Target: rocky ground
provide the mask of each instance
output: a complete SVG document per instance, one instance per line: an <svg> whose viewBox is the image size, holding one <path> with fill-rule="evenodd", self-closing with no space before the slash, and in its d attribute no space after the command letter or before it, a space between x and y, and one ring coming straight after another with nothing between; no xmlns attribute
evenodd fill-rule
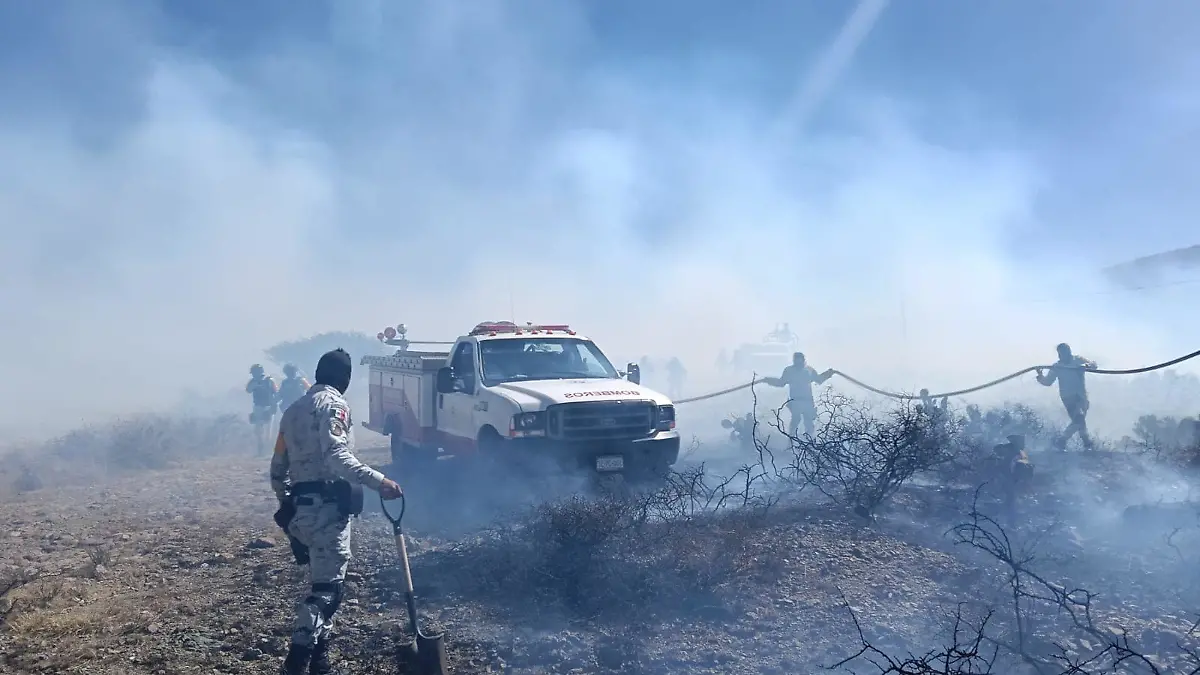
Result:
<svg viewBox="0 0 1200 675"><path fill-rule="evenodd" d="M439 523L441 513L462 515L462 503L444 504L448 497L414 485L411 551L419 601L430 628L446 631L454 673L815 673L855 652L860 645L850 608L873 643L894 654L932 649L948 640L948 620L962 602L975 614L995 603L1002 628L1007 586L1004 566L944 536L970 504L969 492L918 486L906 491L872 524L814 504L779 505L760 516L644 533L645 558L625 556L626 567L601 573L588 566L572 568L582 579L559 579L540 547L518 546L523 529L472 531L462 521ZM275 673L286 649L292 606L306 585L271 517L275 504L267 486L264 459L225 456L103 478L77 488L45 486L0 501L0 576L22 583L0 599L0 666L13 673ZM1127 496L1120 486L1102 489L1096 481L1059 486L1051 478L1024 504L1013 529L1015 541L1028 544L1039 533L1033 569L1056 583L1084 585L1098 594L1095 624L1111 634L1123 629L1167 672L1186 672L1178 644L1193 645L1189 631L1200 608L1194 569L1198 551L1194 514L1167 520L1153 513L1131 529L1116 516ZM338 626L337 654L346 673L405 673L395 654L406 621L390 527L374 508L355 523L355 557ZM1038 624L1043 649L1084 656L1103 647L1095 637L1047 619ZM1047 459L1038 468L1053 477L1055 461L1077 476L1107 477L1119 460L1071 457ZM642 561L670 568L670 577L636 567ZM364 459L383 464L385 451L367 449ZM856 672L878 672L862 660Z"/></svg>

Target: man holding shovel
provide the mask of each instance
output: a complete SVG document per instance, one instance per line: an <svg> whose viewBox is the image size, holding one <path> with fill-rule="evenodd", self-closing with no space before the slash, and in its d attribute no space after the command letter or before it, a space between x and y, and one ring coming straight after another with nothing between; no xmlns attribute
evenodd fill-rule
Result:
<svg viewBox="0 0 1200 675"><path fill-rule="evenodd" d="M378 471L360 462L352 453L349 432L351 421L349 406L343 396L350 384L352 365L350 355L340 348L323 355L316 366L315 385L283 413L270 469L271 485L282 507L289 506L295 514L287 525L287 532L309 548L311 581L311 590L297 605L297 614L289 650L280 675L332 675L328 656L333 618L342 600L343 583L350 558L350 517L362 513L364 485L377 491L383 499L397 499L403 494L400 487Z"/></svg>

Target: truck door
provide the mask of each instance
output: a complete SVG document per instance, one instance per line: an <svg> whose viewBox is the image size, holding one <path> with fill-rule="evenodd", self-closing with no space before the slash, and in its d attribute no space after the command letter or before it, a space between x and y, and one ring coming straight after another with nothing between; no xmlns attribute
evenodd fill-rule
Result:
<svg viewBox="0 0 1200 675"><path fill-rule="evenodd" d="M473 342L462 342L456 348L451 360L455 392L441 395L439 414L439 427L445 437L445 450L450 453L458 453L469 449L475 441L476 431L474 424L473 408L479 383L478 371L476 367L475 348Z"/></svg>

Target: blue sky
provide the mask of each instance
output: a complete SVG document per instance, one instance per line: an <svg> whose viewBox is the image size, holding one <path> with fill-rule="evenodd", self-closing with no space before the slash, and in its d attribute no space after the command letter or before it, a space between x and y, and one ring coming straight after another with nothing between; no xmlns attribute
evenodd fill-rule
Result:
<svg viewBox="0 0 1200 675"><path fill-rule="evenodd" d="M183 351L202 388L239 375L257 348L299 334L403 320L452 334L489 311L570 315L632 354L694 343L695 359L769 330L776 319L803 323L814 350L903 384L919 377L953 381L1022 364L1062 336L1097 341L1094 351L1135 361L1177 347L1178 319L1163 314L1182 294L1105 295L1092 272L1122 259L1195 243L1200 51L1189 40L1200 28L1200 5L1185 2L893 0L833 67L829 48L857 5L847 2L594 1L266 0L239 2L0 2L0 226L8 243L0 307L39 337L16 343L47 369L99 377L121 359L99 356L120 344L153 360L179 360L178 332L205 337ZM948 360L939 339L963 346L1017 322L1032 325L993 365L969 350ZM64 358L63 316L88 323L97 352ZM903 312L902 358L867 337L898 323ZM632 315L645 329L639 343L612 326ZM695 326L717 312L722 327L697 339Z"/></svg>

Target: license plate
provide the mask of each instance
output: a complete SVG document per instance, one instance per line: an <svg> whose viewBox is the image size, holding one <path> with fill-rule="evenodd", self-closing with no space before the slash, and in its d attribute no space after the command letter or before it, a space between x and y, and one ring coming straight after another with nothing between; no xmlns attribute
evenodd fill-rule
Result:
<svg viewBox="0 0 1200 675"><path fill-rule="evenodd" d="M624 456L616 455L614 456L602 456L596 458L596 470L602 472L620 471L624 469Z"/></svg>

